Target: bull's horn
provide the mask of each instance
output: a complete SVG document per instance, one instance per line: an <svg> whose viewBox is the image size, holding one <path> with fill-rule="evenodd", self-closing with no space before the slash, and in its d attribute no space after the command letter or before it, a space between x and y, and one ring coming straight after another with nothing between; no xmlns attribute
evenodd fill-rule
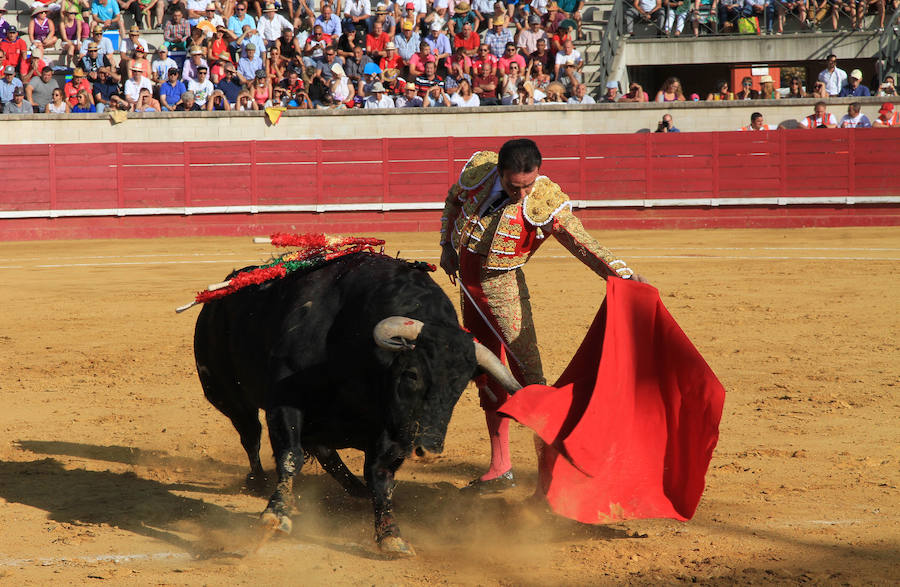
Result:
<svg viewBox="0 0 900 587"><path fill-rule="evenodd" d="M394 351L399 351L412 348L416 339L424 325L423 322L402 316L391 316L380 321L373 329L373 336L375 341L378 346L384 349Z"/></svg>
<svg viewBox="0 0 900 587"><path fill-rule="evenodd" d="M506 365L503 364L497 356L481 343L474 341L476 357L478 365L485 371L496 379L508 392L513 393L522 388Z"/></svg>

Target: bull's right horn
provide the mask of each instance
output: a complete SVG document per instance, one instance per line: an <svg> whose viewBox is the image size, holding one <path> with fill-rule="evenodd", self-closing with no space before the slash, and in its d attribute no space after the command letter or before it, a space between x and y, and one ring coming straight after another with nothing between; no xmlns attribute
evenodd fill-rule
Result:
<svg viewBox="0 0 900 587"><path fill-rule="evenodd" d="M400 351L413 348L415 341L424 325L423 322L402 316L391 316L380 321L373 329L373 336L376 344L381 348L393 351Z"/></svg>
<svg viewBox="0 0 900 587"><path fill-rule="evenodd" d="M485 371L494 378L511 394L522 388L507 366L503 364L497 356L486 347L477 341L473 341L475 346L475 352L478 365Z"/></svg>

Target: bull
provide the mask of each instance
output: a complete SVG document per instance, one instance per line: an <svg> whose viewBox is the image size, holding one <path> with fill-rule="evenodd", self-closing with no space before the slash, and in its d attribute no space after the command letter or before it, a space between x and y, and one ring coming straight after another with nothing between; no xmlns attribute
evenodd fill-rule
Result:
<svg viewBox="0 0 900 587"><path fill-rule="evenodd" d="M195 326L194 346L197 369L205 397L234 424L250 463L249 482L258 484L265 479L259 455L261 428L258 410L263 409L276 465L277 484L261 517L265 526L289 534L293 501L293 479L307 457L315 456L349 493L372 498L376 541L383 552L412 556L415 549L401 536L391 508L395 473L412 451L441 453L452 412L469 380L483 373L490 374L512 392L520 388L513 376L497 357L460 328L452 302L419 265L377 254L356 253L337 258L313 270L292 272L284 278L243 289L205 304ZM354 448L364 452L364 484L344 466L336 449Z"/></svg>

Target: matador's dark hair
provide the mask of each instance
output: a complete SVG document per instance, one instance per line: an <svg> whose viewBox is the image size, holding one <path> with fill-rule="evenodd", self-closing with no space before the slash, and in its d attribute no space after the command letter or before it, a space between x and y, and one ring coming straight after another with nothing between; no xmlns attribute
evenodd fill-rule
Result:
<svg viewBox="0 0 900 587"><path fill-rule="evenodd" d="M535 142L529 139L514 139L506 142L501 148L498 155L498 168L501 172L506 171L511 171L515 173L520 173L529 172L539 168L542 162L542 156Z"/></svg>

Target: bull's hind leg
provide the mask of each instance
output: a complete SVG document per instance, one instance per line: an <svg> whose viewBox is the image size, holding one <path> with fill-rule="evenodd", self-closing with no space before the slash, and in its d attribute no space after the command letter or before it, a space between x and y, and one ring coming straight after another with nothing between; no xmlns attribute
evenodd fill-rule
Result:
<svg viewBox="0 0 900 587"><path fill-rule="evenodd" d="M367 486L355 475L348 469L338 453L334 449L322 446L317 446L314 450L317 459L325 471L329 473L333 478L339 482L347 494L359 498L366 498L371 497L371 492Z"/></svg>
<svg viewBox="0 0 900 587"><path fill-rule="evenodd" d="M400 530L394 519L392 497L395 483L394 476L404 459L395 446L386 441L382 441L380 450L366 452L365 471L366 482L371 491L375 517L375 539L381 551L389 554L403 556L416 556L413 548L405 539L400 536Z"/></svg>
<svg viewBox="0 0 900 587"><path fill-rule="evenodd" d="M262 520L264 525L285 533L290 533L292 528L290 516L294 500L293 489L293 478L302 466L304 461L304 456L300 441L301 436L302 414L299 409L288 406L278 406L266 410L266 418L269 434L276 463L276 469L278 478L276 487L262 515Z"/></svg>
<svg viewBox="0 0 900 587"><path fill-rule="evenodd" d="M233 389L233 385L223 384L213 379L205 369L198 369L200 381L207 399L213 406L230 419L239 435L241 443L247 455L251 471L247 474L245 485L248 490L257 494L261 494L266 490L267 480L260 458L260 443L262 428L258 417L259 410L256 406L248 403L239 389Z"/></svg>

